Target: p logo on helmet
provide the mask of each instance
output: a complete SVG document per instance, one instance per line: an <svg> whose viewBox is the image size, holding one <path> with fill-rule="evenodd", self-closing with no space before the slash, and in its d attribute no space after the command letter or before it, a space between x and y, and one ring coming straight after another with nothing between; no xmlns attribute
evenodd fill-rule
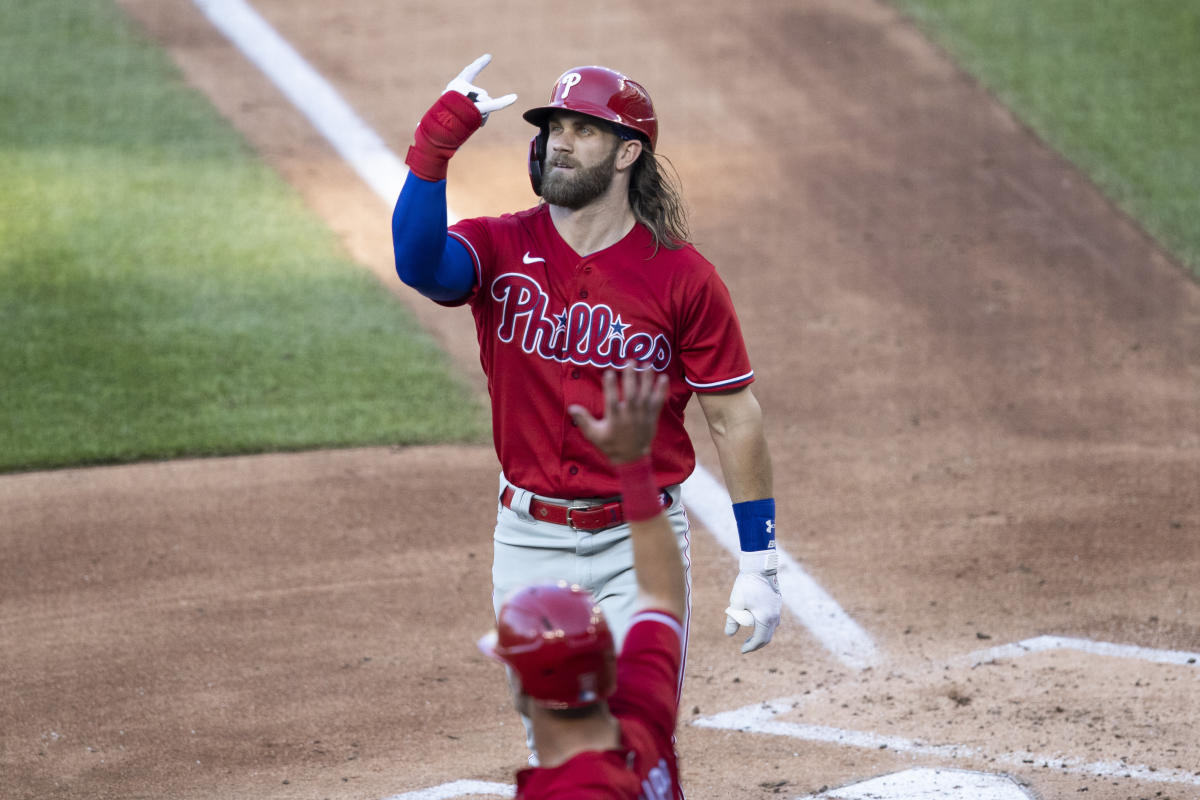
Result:
<svg viewBox="0 0 1200 800"><path fill-rule="evenodd" d="M577 72L568 72L561 77L559 82L561 87L561 91L559 97L564 100L568 98L571 88L582 81L582 75Z"/></svg>

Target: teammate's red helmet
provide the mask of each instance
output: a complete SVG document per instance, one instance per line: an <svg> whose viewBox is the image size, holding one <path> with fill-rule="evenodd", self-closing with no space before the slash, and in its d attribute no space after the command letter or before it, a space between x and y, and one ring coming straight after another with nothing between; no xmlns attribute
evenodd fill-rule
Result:
<svg viewBox="0 0 1200 800"><path fill-rule="evenodd" d="M613 637L601 610L588 591L561 581L529 586L519 590L506 600L499 612L496 630L479 640L479 648L487 655L508 665L519 677L522 692L544 706L561 709L585 706L609 696L615 688L615 658Z"/></svg>
<svg viewBox="0 0 1200 800"><path fill-rule="evenodd" d="M528 110L523 115L524 119L541 128L554 110L564 109L600 118L633 130L649 143L651 150L655 149L657 137L657 120L649 94L640 84L613 70L598 66L582 66L567 70L556 81L548 105Z"/></svg>

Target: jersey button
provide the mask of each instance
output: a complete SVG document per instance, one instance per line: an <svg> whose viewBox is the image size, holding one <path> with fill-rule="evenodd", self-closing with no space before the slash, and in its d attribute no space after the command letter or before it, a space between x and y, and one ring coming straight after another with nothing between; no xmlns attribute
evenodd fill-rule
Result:
<svg viewBox="0 0 1200 800"><path fill-rule="evenodd" d="M581 290L578 297L586 299L588 296L589 292L585 289L586 290Z"/></svg>
<svg viewBox="0 0 1200 800"><path fill-rule="evenodd" d="M572 475L577 475L579 471L579 470L578 466L571 466L568 471Z"/></svg>
<svg viewBox="0 0 1200 800"><path fill-rule="evenodd" d="M576 369L577 370L572 370L571 374L570 374L572 379L579 379L580 377L580 371Z"/></svg>

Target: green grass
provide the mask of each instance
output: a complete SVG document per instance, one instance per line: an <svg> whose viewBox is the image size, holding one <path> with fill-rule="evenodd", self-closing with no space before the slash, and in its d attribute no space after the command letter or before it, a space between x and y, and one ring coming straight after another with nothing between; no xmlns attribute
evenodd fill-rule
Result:
<svg viewBox="0 0 1200 800"><path fill-rule="evenodd" d="M1200 3L1195 0L893 0L896 5L979 79L1049 144L1080 167L1121 207L1200 276Z"/></svg>
<svg viewBox="0 0 1200 800"><path fill-rule="evenodd" d="M140 38L109 0L15 0L0 6L0 471L173 457L369 444L482 441L487 431L483 407L405 310L364 268L349 262L335 238L197 93L187 88L161 52ZM380 226L387 225L387 208L380 207Z"/></svg>

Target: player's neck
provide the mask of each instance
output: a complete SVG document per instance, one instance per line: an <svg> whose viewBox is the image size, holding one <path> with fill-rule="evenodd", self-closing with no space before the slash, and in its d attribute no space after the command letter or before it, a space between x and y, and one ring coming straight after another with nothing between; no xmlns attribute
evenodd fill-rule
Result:
<svg viewBox="0 0 1200 800"><path fill-rule="evenodd" d="M620 747L620 724L605 705L601 713L582 719L564 719L545 714L535 714L532 718L533 736L540 766L548 768L559 766L580 753L590 751L602 751Z"/></svg>
<svg viewBox="0 0 1200 800"><path fill-rule="evenodd" d="M586 256L612 246L625 237L637 222L628 201L627 189L615 185L609 191L581 209L573 210L561 206L549 205L550 216L560 236L579 256Z"/></svg>

